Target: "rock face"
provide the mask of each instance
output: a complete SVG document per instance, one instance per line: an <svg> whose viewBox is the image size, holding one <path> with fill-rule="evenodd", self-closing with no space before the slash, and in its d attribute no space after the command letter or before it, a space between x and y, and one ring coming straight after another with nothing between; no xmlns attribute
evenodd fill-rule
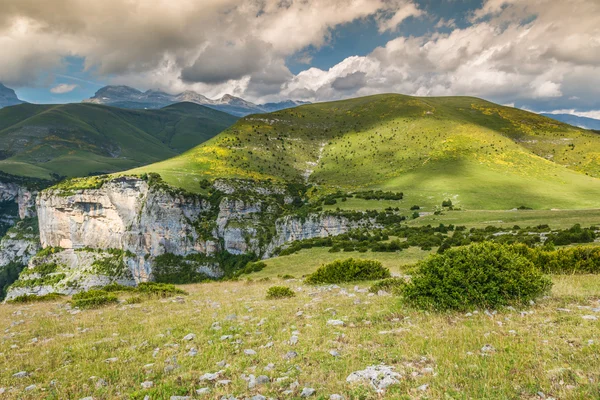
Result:
<svg viewBox="0 0 600 400"><path fill-rule="evenodd" d="M0 108L20 104L24 102L18 98L13 89L7 87L0 83Z"/></svg>
<svg viewBox="0 0 600 400"><path fill-rule="evenodd" d="M18 212L16 216L20 219L35 217L35 200L37 193L22 186L15 183L7 182L0 182L0 203L16 203Z"/></svg>
<svg viewBox="0 0 600 400"><path fill-rule="evenodd" d="M282 186L263 187L240 181L215 181L212 196L201 196L180 191L163 184L158 185L137 177L119 177L104 183L102 187L82 190L48 189L37 196L37 209L41 245L45 248L56 248L58 252L52 260L33 259L28 266L30 270L40 263L57 263L65 277L54 289L65 293L65 285L72 291L107 281L90 266L97 262L98 251L122 252L122 260L131 275L123 278L125 284L151 280L155 277L158 259L162 269L192 265L196 272L216 279L225 273L219 262L225 257L253 254L257 257L269 257L274 249L292 241L340 234L362 224L335 215L310 215L304 218L282 215L294 199ZM81 256L80 251L95 249L95 256ZM53 288L37 287L35 293L47 292Z"/></svg>

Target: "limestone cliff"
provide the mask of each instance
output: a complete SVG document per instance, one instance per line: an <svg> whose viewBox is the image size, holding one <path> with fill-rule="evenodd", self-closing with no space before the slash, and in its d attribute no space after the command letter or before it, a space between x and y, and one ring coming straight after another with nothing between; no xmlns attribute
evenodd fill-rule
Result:
<svg viewBox="0 0 600 400"><path fill-rule="evenodd" d="M63 186L42 191L37 198L37 211L41 245L46 249L58 249L51 260L47 256L34 258L23 275L30 278L37 265L50 263L60 265L51 277L52 285L39 285L37 280L35 287L19 281L8 297L26 293L29 286L36 295L53 289L64 294L107 283L111 279L92 268L104 251L122 252L122 262L129 274L120 278L127 284L154 279L161 274L168 275L180 270L210 278L218 278L230 272L225 262L245 261L250 257L269 257L275 249L291 241L340 234L361 224L335 215L309 215L302 218L293 215L294 193L290 193L285 187L273 185L263 186L236 180L216 180L208 195L191 194L142 177L120 177L103 182L97 187L68 189Z"/></svg>

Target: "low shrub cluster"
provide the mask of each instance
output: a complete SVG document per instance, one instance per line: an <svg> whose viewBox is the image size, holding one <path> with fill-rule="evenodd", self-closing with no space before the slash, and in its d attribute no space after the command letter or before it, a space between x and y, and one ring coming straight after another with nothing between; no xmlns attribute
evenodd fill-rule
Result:
<svg viewBox="0 0 600 400"><path fill-rule="evenodd" d="M246 274L250 274L256 272L262 271L267 266L265 262L261 261L257 261L255 262L251 262L247 263L245 267L240 270L236 272L236 276L238 276Z"/></svg>
<svg viewBox="0 0 600 400"><path fill-rule="evenodd" d="M517 253L527 258L543 272L550 274L596 274L600 273L600 247L588 246L578 246L549 251L544 250L544 248L532 248L522 245L515 245L510 248Z"/></svg>
<svg viewBox="0 0 600 400"><path fill-rule="evenodd" d="M266 299L274 299L294 297L295 296L295 292L293 290L286 286L271 286L267 291Z"/></svg>
<svg viewBox="0 0 600 400"><path fill-rule="evenodd" d="M72 300L71 302L73 306L83 309L96 308L104 305L118 303L118 299L116 295L102 290L90 290L86 292L81 292L76 294L72 296Z"/></svg>
<svg viewBox="0 0 600 400"><path fill-rule="evenodd" d="M398 294L403 286L407 283L403 278L388 278L376 282L370 287L369 292L377 294L380 291L384 291L389 293Z"/></svg>
<svg viewBox="0 0 600 400"><path fill-rule="evenodd" d="M365 260L349 258L345 260L337 260L331 263L322 266L316 271L306 277L305 282L309 284L335 284L347 282L363 281L384 279L391 277L390 271L382 266L379 261L371 260Z"/></svg>
<svg viewBox="0 0 600 400"><path fill-rule="evenodd" d="M404 286L401 291L405 301L417 308L443 310L468 310L474 308L492 308L511 305L523 305L549 291L552 285L551 281L530 260L514 251L511 247L487 242L448 250L444 253L433 255L418 264L411 281Z"/></svg>
<svg viewBox="0 0 600 400"><path fill-rule="evenodd" d="M153 282L142 282L135 288L135 292L137 293L159 297L163 298L172 296L177 295L187 295L188 293L172 284L159 283Z"/></svg>
<svg viewBox="0 0 600 400"><path fill-rule="evenodd" d="M35 302L54 301L62 299L62 295L58 293L50 293L43 296L31 295L26 294L24 295L18 296L8 301L8 303L28 303Z"/></svg>

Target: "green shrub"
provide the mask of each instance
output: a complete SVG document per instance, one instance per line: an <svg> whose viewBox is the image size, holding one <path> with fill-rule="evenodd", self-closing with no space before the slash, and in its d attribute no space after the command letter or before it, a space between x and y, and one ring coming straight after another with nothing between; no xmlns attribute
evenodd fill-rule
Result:
<svg viewBox="0 0 600 400"><path fill-rule="evenodd" d="M377 293L381 290L386 292L395 294L399 292L400 288L402 288L406 283L405 279L399 278L387 278L374 283L370 288L369 292L373 293Z"/></svg>
<svg viewBox="0 0 600 400"><path fill-rule="evenodd" d="M126 286L114 282L100 288L102 290L108 292L129 292L136 291L136 287Z"/></svg>
<svg viewBox="0 0 600 400"><path fill-rule="evenodd" d="M411 281L402 290L403 297L410 304L419 308L443 310L468 310L474 307L491 308L510 305L525 304L547 292L552 286L551 281L528 259L518 254L508 246L487 242L451 249L441 254L436 254L419 263Z"/></svg>
<svg viewBox="0 0 600 400"><path fill-rule="evenodd" d="M50 294L42 295L43 296L25 294L25 295L18 296L8 301L8 303L28 303L35 302L54 301L62 299L62 295L58 293L48 293Z"/></svg>
<svg viewBox="0 0 600 400"><path fill-rule="evenodd" d="M126 304L137 304L142 302L144 300L139 296L133 296L131 297L126 299Z"/></svg>
<svg viewBox="0 0 600 400"><path fill-rule="evenodd" d="M169 297L176 295L187 295L188 293L172 284L159 283L153 282L143 282L138 284L136 288L136 292L143 294L160 297L162 298Z"/></svg>
<svg viewBox="0 0 600 400"><path fill-rule="evenodd" d="M521 244L511 246L511 249L517 253L527 258L531 261L543 272L551 274L596 274L600 273L600 247L586 246L579 246L551 251L545 251L545 248L531 248Z"/></svg>
<svg viewBox="0 0 600 400"><path fill-rule="evenodd" d="M371 260L364 260L351 258L344 260L337 260L331 263L322 266L316 271L306 277L305 282L311 284L334 284L348 282L383 279L391 277L389 270L383 267L379 261Z"/></svg>
<svg viewBox="0 0 600 400"><path fill-rule="evenodd" d="M238 271L236 275L250 274L256 272L262 271L267 265L265 262L261 261L257 261L255 262L248 262L245 267Z"/></svg>
<svg viewBox="0 0 600 400"><path fill-rule="evenodd" d="M294 291L288 287L284 286L271 286L267 291L266 299L272 299L285 298L294 297L295 295Z"/></svg>
<svg viewBox="0 0 600 400"><path fill-rule="evenodd" d="M73 306L78 307L83 309L92 308L96 308L105 305L109 304L118 303L118 299L116 295L107 292L102 290L95 290L93 289L86 292L81 292L76 294L72 296L72 302Z"/></svg>

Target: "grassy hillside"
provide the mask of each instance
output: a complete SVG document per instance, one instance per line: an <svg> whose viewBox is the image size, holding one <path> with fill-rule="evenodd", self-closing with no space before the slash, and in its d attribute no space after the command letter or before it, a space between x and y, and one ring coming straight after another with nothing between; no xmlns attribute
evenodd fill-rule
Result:
<svg viewBox="0 0 600 400"><path fill-rule="evenodd" d="M127 110L90 104L42 105L25 104L0 110L0 171L15 175L47 178L53 173L63 176L78 176L104 172L115 172L158 161L174 156L211 138L234 123L238 118L205 107L189 103L180 103L158 110Z"/></svg>
<svg viewBox="0 0 600 400"><path fill-rule="evenodd" d="M248 116L215 138L177 157L134 171L139 172L158 172L170 183L194 191L199 190L198 181L205 178L226 177L304 181L332 189L351 190L380 189L405 192L406 203L433 206L448 198L461 207L473 209L503 209L525 206L535 208L596 208L600 203L600 136L593 132L579 129L539 115L469 97L419 98L400 95L378 95L343 101L308 105L269 114Z"/></svg>
<svg viewBox="0 0 600 400"><path fill-rule="evenodd" d="M372 296L364 292L370 283L344 285L340 288L311 287L299 281L283 281L274 277L269 281L208 283L184 286L190 294L179 299L143 299L142 304L120 304L80 312L65 306L67 299L31 304L8 304L0 306L0 328L4 333L0 348L4 358L0 376L3 399L80 399L88 396L97 399L168 399L172 396L190 396L195 399L248 398L258 395L274 398L298 399L304 387L317 390L312 399L329 399L333 393L348 399L540 399L539 393L558 399L598 399L600 320L588 319L599 314L590 309L599 307L600 279L597 275L564 275L552 277L554 284L551 295L526 310L480 310L476 313L426 313L406 307L396 297ZM404 376L383 395L378 395L372 387L352 385L345 380L352 372L383 363L392 366ZM291 299L265 300L266 290L273 285L287 285L297 292ZM264 374L269 381L250 387L248 380L250 374L257 378ZM221 383L201 379L205 374L218 372ZM328 320L344 320L344 326L332 326ZM195 394L201 388L209 388L209 394Z"/></svg>

